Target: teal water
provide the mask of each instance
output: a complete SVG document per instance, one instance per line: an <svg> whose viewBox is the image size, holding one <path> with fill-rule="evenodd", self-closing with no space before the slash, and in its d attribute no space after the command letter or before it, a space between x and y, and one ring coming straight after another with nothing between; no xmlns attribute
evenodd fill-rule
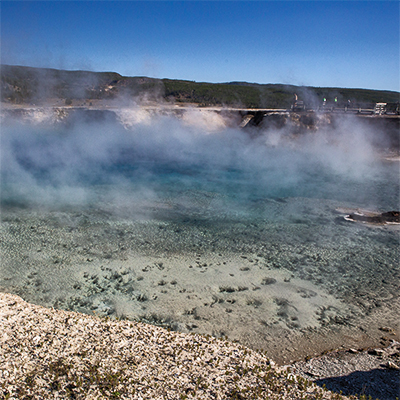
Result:
<svg viewBox="0 0 400 400"><path fill-rule="evenodd" d="M269 146L268 131L253 139L246 131L227 129L210 134L199 129L185 127L178 120L160 119L149 125L136 125L128 129L116 123L49 127L10 124L2 130L1 192L2 214L2 266L0 270L0 287L21 295L28 300L46 305L99 314L120 315L124 303L124 315L143 318L160 323L153 313L166 314L165 304L186 294L188 281L196 289L196 276L199 280L199 299L203 289L211 299L215 295L223 306L229 300L230 319L236 312L254 315L254 323L259 323L268 314L267 297L250 298L250 286L240 296L247 296L243 303L226 298L230 292L222 292L205 279L211 258L216 278L219 269L229 278L231 272L238 288L247 279L266 290L260 275L284 271L286 282L293 278L308 282L344 303L343 308L326 306L333 313L329 325L349 323L352 317L380 308L390 309L399 292L399 230L392 226L371 226L345 221L342 209L384 212L399 209L399 164L376 155L362 131L357 133L360 139L357 146L347 146L349 137L342 141L343 133L321 132L282 139L277 145ZM185 307L186 296L173 306L181 309L179 316L168 316L163 323L182 330L195 325L204 330L199 320L189 323L186 319L195 318ZM289 329L307 329L307 322L288 322L282 300L273 301L278 310L267 324L283 324ZM234 271L226 271L229 259L235 256L250 262ZM178 256L186 260L185 269L178 273L166 261ZM148 265L128 264L138 255L154 260ZM312 312L322 326L327 325L324 308ZM187 268L198 261L204 275L196 275L194 268ZM175 284L164 285L168 268ZM155 274L153 280L146 280L146 274ZM318 298L311 294L309 302Z"/></svg>

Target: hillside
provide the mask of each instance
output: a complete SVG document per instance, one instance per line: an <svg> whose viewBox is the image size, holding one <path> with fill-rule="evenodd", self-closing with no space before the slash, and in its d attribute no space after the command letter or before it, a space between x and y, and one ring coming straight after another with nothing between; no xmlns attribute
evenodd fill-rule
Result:
<svg viewBox="0 0 400 400"><path fill-rule="evenodd" d="M400 92L363 89L333 88L312 87L276 84L262 84L242 82L212 83L142 77L126 77L114 72L69 71L63 70L5 65L1 65L1 101L16 104L39 104L57 100L69 105L79 102L87 106L93 100L113 101L117 100L126 101L132 100L167 101L182 103L193 103L202 106L218 105L241 106L248 108L289 108L293 101L294 93L310 107L321 105L324 97L329 102L333 102L336 96L339 105L344 104L350 99L352 106L370 105L379 102L399 102Z"/></svg>

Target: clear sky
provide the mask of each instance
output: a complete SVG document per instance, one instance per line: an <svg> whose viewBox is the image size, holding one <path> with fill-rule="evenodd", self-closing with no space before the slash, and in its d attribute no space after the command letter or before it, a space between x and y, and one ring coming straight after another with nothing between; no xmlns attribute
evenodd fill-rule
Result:
<svg viewBox="0 0 400 400"><path fill-rule="evenodd" d="M244 81L262 83L284 83L300 85L381 89L399 91L399 1L175 1L5 1L1 0L1 63L67 69L81 69L99 71L114 71L127 76L143 76L213 82Z"/></svg>

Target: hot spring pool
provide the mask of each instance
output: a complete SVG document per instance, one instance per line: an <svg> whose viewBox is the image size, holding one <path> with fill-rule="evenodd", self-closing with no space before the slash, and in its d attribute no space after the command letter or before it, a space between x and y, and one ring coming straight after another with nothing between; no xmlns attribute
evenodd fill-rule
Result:
<svg viewBox="0 0 400 400"><path fill-rule="evenodd" d="M187 332L193 331L236 339L255 348L266 348L273 354L296 353L296 340L309 340L323 334L334 347L339 332L368 335L373 328L395 323L399 310L399 225L374 225L350 222L344 219L347 210L389 211L399 209L399 165L377 156L360 129L351 124L352 131L324 132L270 142L271 131L252 139L245 131L229 128L211 133L170 118L159 118L151 122L127 127L117 123L64 126L13 124L5 126L2 133L2 203L0 288L34 303L104 316L137 319Z"/></svg>

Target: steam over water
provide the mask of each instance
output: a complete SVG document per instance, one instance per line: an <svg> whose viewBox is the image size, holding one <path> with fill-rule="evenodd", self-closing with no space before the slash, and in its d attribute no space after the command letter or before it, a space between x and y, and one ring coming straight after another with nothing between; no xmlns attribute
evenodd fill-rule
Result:
<svg viewBox="0 0 400 400"><path fill-rule="evenodd" d="M191 330L218 335L226 334L259 347L265 346L271 331L277 327L303 333L308 330L351 325L356 319L382 309L396 311L399 285L398 230L392 226L371 226L344 221L346 210L364 209L381 212L399 209L399 163L383 161L372 147L378 134L365 125L348 118L333 128L295 135L288 130L267 129L253 132L229 127L220 115L189 113L183 118L142 114L138 111L92 121L80 117L67 123L4 123L2 129L1 157L2 245L3 262L0 272L0 287L37 303L91 313L143 319L185 331Z"/></svg>
<svg viewBox="0 0 400 400"><path fill-rule="evenodd" d="M249 213L252 203L268 198L292 198L296 197L334 199L340 201L353 202L356 206L377 209L398 208L398 165L379 162L371 144L371 136L377 132L369 132L367 126L357 126L353 120L334 130L288 138L284 131L265 131L255 138L246 131L221 127L222 121L213 121L208 125L186 123L170 117L159 117L128 125L125 116L124 120L112 120L109 116L100 122L77 121L69 126L39 125L33 126L18 124L4 126L2 134L2 201L34 204L51 208L69 205L103 207L106 201L111 208L125 206L134 211L141 211L142 204L138 199L146 202L163 201L172 198L179 203L179 198L189 191L204 191L224 206L229 204L233 212ZM211 213L214 207L206 207Z"/></svg>

